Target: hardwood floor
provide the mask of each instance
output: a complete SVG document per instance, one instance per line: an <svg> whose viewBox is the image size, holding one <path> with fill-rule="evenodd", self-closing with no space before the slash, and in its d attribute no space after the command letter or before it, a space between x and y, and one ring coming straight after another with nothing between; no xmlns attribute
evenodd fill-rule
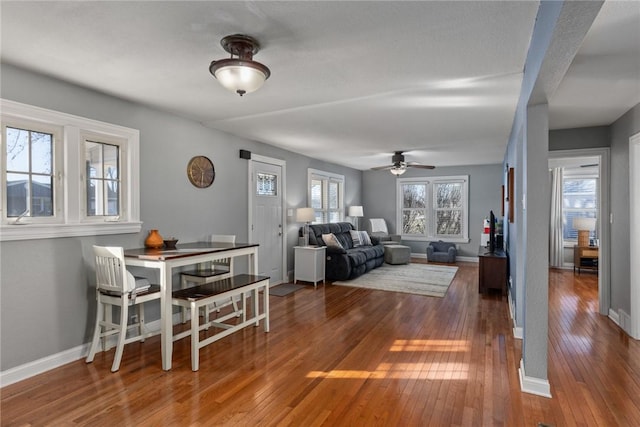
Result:
<svg viewBox="0 0 640 427"><path fill-rule="evenodd" d="M520 393L518 373L522 342L513 338L506 299L498 294L478 295L478 264L460 263L458 272L444 299L327 285L314 290L313 285L285 297L271 297L271 332L265 334L261 328L247 328L201 350L200 371L191 373L188 338L175 344L172 372L161 371L159 338L126 346L120 372L110 373L113 350L98 354L92 365L78 361L1 389L1 418L3 426L43 425L138 426L182 425L403 426L537 426L539 422L557 426L640 426L640 344L628 338L611 320L597 313L597 277L593 274L574 275L571 271L550 270L549 371L553 399Z"/></svg>

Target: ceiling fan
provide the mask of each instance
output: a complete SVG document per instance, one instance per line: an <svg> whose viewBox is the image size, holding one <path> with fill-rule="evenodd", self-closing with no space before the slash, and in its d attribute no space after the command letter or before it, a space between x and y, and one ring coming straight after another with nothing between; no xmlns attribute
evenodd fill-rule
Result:
<svg viewBox="0 0 640 427"><path fill-rule="evenodd" d="M391 173L397 176L404 174L409 167L415 168L428 169L434 169L436 166L428 165L424 165L419 163L413 162L406 162L402 151L396 151L392 157L392 163L391 165L375 167L371 168L371 170L390 170Z"/></svg>

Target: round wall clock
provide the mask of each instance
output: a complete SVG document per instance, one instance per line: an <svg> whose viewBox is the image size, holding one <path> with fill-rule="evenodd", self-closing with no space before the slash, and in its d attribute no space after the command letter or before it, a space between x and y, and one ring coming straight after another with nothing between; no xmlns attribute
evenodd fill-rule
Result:
<svg viewBox="0 0 640 427"><path fill-rule="evenodd" d="M210 159L205 156L194 156L189 162L187 166L187 175L190 182L195 186L199 188L205 188L210 186L213 182L215 178L215 171L214 166Z"/></svg>

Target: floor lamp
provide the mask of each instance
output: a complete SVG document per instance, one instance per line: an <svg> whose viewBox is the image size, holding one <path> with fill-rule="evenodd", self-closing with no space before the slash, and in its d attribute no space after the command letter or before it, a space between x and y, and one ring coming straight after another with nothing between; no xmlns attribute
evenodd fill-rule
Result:
<svg viewBox="0 0 640 427"><path fill-rule="evenodd" d="M348 216L353 217L356 219L356 230L360 229L359 228L359 217L363 217L363 207L361 206L349 206Z"/></svg>
<svg viewBox="0 0 640 427"><path fill-rule="evenodd" d="M307 207L305 208L298 208L296 211L296 222L304 222L303 234L303 238L304 242L303 246L309 246L309 230L308 228L309 224L315 220L315 209Z"/></svg>

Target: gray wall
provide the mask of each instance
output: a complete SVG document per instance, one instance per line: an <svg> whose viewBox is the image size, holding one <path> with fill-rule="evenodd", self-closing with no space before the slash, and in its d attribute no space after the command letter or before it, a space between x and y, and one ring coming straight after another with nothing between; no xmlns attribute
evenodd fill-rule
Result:
<svg viewBox="0 0 640 427"><path fill-rule="evenodd" d="M608 147L610 139L610 126L599 126L597 127L590 127L570 129L555 130L549 131L549 151L560 150L568 150L594 148Z"/></svg>
<svg viewBox="0 0 640 427"><path fill-rule="evenodd" d="M360 204L362 175L360 171L323 162L207 128L198 123L167 113L2 64L1 83L2 98L133 128L140 129L140 182L142 233L133 234L4 242L0 244L0 334L1 338L0 367L2 371L79 346L87 342L94 323L95 297L91 287L93 279L91 244L141 247L149 229L156 228L165 236L172 235L183 241L192 241L210 233L237 234L237 241L247 241L247 233L247 161L239 158L238 152L240 148L262 155L287 161L287 206L293 208L307 205L307 168L311 167L345 175L345 204ZM216 179L212 187L202 190L189 185L186 176L186 165L190 157L201 154L210 157L216 166ZM293 247L297 242L298 224L287 218L288 270L293 268ZM157 317L157 313L150 313L150 321Z"/></svg>
<svg viewBox="0 0 640 427"><path fill-rule="evenodd" d="M629 231L630 227L629 180L629 138L640 131L640 103L611 125L611 179L610 183L611 191L610 203L613 220L611 227L611 308L616 311L623 309L627 314L631 314L630 301L631 297L630 284L630 240Z"/></svg>
<svg viewBox="0 0 640 427"><path fill-rule="evenodd" d="M503 182L503 170L501 164L492 165L445 167L438 167L433 170L409 169L402 177L454 176L459 175L469 175L469 233L470 243L459 243L459 256L476 257L480 243L480 237L483 231L483 221L489 214L490 209L499 217L501 212L501 186ZM391 234L396 233L400 231L396 222L396 178L389 171L364 171L363 176L363 187L362 200L365 217L360 224L368 224L368 218L384 218ZM426 255L427 241L408 241L402 241L412 248L411 252ZM366 229L364 225L360 228Z"/></svg>

